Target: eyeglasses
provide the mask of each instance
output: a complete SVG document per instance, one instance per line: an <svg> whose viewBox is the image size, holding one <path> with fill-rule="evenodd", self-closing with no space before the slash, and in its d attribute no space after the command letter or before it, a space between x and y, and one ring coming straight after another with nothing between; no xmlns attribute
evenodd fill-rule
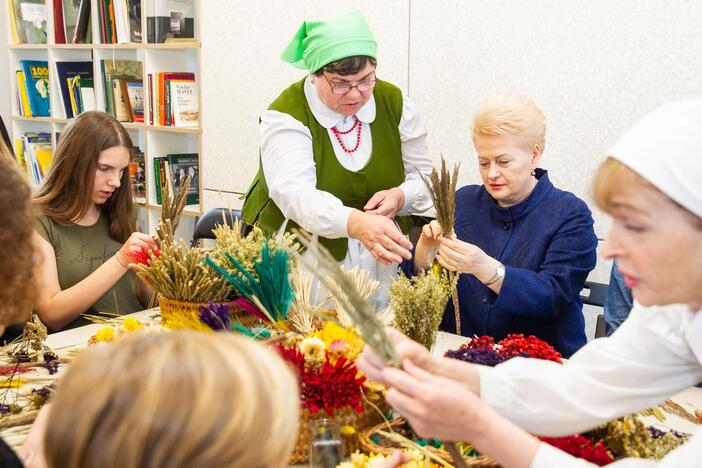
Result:
<svg viewBox="0 0 702 468"><path fill-rule="evenodd" d="M361 93L370 91L375 88L376 81L375 76L371 79L360 81L355 85L352 85L348 83L336 84L332 82L328 79L324 73L321 73L330 86L332 93L336 95L344 95L348 93L353 89L357 89Z"/></svg>

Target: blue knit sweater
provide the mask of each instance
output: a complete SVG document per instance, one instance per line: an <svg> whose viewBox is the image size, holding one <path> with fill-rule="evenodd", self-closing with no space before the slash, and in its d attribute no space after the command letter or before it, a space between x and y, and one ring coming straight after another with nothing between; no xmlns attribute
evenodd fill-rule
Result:
<svg viewBox="0 0 702 468"><path fill-rule="evenodd" d="M537 168L537 185L526 200L509 208L499 207L482 185L465 186L457 191L455 231L459 239L478 246L488 255L505 264L506 272L499 296L472 275L460 274L458 286L459 303L461 315L461 334L465 336L489 335L498 340L510 333L532 334L546 341L567 357L586 343L580 292L589 273L595 266L597 241L593 228L593 221L590 210L584 202L571 193L555 188L550 181L546 171ZM455 333L455 318L452 304L449 300L441 327L445 331ZM408 270L411 262L406 262L402 269Z"/></svg>

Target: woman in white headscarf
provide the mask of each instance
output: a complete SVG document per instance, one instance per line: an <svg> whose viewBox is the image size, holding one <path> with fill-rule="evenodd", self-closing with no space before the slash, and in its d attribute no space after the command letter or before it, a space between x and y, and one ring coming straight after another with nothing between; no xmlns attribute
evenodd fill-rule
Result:
<svg viewBox="0 0 702 468"><path fill-rule="evenodd" d="M539 441L527 432L549 436L563 436L587 430L600 424L656 404L702 380L702 99L664 105L633 126L608 152L609 157L597 172L594 195L599 206L614 217L604 248L605 256L616 259L620 270L636 301L628 320L610 337L591 341L563 365L544 360L515 358L492 369L430 355L427 350L396 332L392 333L403 361L402 370L384 367L370 350L365 351L358 365L370 378L389 384L387 399L423 437L468 441L506 467L574 467L595 466ZM659 461L626 458L609 466L699 467L702 459L702 431L698 431L689 441Z"/></svg>

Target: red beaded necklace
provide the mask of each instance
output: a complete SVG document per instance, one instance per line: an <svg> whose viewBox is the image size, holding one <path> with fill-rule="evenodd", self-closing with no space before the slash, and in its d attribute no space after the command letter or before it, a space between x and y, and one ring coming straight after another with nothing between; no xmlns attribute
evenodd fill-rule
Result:
<svg viewBox="0 0 702 468"><path fill-rule="evenodd" d="M353 153L358 149L360 145L362 127L362 123L355 115L354 118L355 120L353 125L349 129L345 131L341 131L336 128L336 126L332 127L331 129L339 144L342 150L347 153ZM351 149L347 148L344 144L341 138L341 135L345 135L351 133L355 129L357 129L356 142L355 146Z"/></svg>

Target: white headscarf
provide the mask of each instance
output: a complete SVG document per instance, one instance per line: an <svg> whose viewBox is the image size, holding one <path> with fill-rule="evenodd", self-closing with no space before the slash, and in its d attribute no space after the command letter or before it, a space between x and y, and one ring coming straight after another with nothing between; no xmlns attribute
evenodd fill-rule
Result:
<svg viewBox="0 0 702 468"><path fill-rule="evenodd" d="M608 151L608 155L618 160L639 174L672 199L702 219L702 97L692 100L670 103L662 106L647 115L631 127L625 133Z"/></svg>

